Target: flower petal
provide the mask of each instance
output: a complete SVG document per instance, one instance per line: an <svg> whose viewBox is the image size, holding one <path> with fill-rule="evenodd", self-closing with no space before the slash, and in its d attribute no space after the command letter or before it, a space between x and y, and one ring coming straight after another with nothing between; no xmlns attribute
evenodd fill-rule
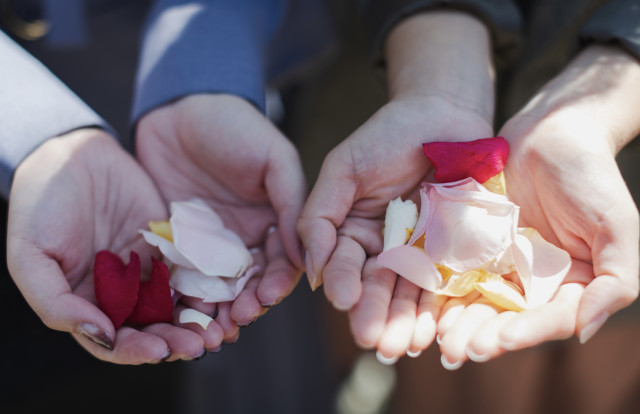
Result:
<svg viewBox="0 0 640 414"><path fill-rule="evenodd" d="M167 266L161 261L152 258L153 268L150 280L141 282L138 297L138 301L132 313L127 320L129 324L142 325L160 322L171 322L174 305L169 284L169 272Z"/></svg>
<svg viewBox="0 0 640 414"><path fill-rule="evenodd" d="M130 255L130 262L126 266L120 257L107 250L96 253L94 268L94 287L98 306L112 321L116 329L121 326L134 310L138 299L141 269L139 255L132 251Z"/></svg>
<svg viewBox="0 0 640 414"><path fill-rule="evenodd" d="M210 316L191 308L186 308L180 312L179 321L181 324L190 323L196 323L200 325L205 331L208 326L213 320Z"/></svg>
<svg viewBox="0 0 640 414"><path fill-rule="evenodd" d="M513 258L522 284L529 307L534 307L547 302L551 299L564 279L571 266L571 258L567 252L547 241L534 228L519 228L512 249Z"/></svg>
<svg viewBox="0 0 640 414"><path fill-rule="evenodd" d="M492 193L480 186L480 191L468 191L455 187L429 184L428 195L432 212L425 234L425 249L431 260L461 273L468 270L479 268L503 255L513 241L516 230L519 208L505 197ZM468 187L468 182L462 181L464 186Z"/></svg>
<svg viewBox="0 0 640 414"><path fill-rule="evenodd" d="M488 274L487 280L476 283L475 287L486 299L498 306L508 310L519 311L527 309L529 307L523 296L514 288L512 283L506 280L499 275L495 274Z"/></svg>
<svg viewBox="0 0 640 414"><path fill-rule="evenodd" d="M383 250L388 250L391 248L403 245L407 242L407 230L413 230L416 224L418 217L418 213L417 206L410 200L402 201L399 197L389 202L386 211L384 229L384 245Z"/></svg>
<svg viewBox="0 0 640 414"><path fill-rule="evenodd" d="M509 149L507 141L501 137L495 137L466 142L433 142L423 144L423 151L437 170L433 177L440 182L448 182L457 181L472 176L478 182L483 183L503 170L508 157Z"/></svg>
<svg viewBox="0 0 640 414"><path fill-rule="evenodd" d="M175 202L171 204L172 215L170 219L175 247L183 257L189 260L194 267L206 275L228 277L237 277L243 274L253 262L252 255L238 236L232 231L225 229L219 216L207 206L199 202L190 201L188 202Z"/></svg>
<svg viewBox="0 0 640 414"><path fill-rule="evenodd" d="M241 277L235 278L208 276L203 274L197 270L178 267L174 268L173 272L170 279L170 286L183 295L200 298L205 302L223 302L233 300L238 296L250 278L259 272L259 266L252 266Z"/></svg>
<svg viewBox="0 0 640 414"><path fill-rule="evenodd" d="M443 295L455 297L461 297L470 293L475 289L476 283L480 282L486 279L487 273L482 270L472 270L459 274L452 274L447 281L444 287L438 290L436 293Z"/></svg>
<svg viewBox="0 0 640 414"><path fill-rule="evenodd" d="M433 292L442 284L442 277L435 265L428 257L423 249L407 245L403 245L384 251L377 256L377 263L382 266L386 267L420 287Z"/></svg>
<svg viewBox="0 0 640 414"><path fill-rule="evenodd" d="M173 243L165 238L151 231L143 230L138 230L143 236L146 242L154 246L158 247L166 259L171 262L182 267L190 268L194 268L193 264L178 251Z"/></svg>

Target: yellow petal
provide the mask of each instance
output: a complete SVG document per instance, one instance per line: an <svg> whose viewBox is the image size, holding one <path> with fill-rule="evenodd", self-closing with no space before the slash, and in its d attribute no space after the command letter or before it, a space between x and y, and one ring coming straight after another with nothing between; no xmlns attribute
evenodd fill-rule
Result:
<svg viewBox="0 0 640 414"><path fill-rule="evenodd" d="M499 275L495 274L487 274L489 275L485 281L476 283L475 288L487 299L494 304L507 310L520 311L525 310L527 306L524 296L519 292L519 288L511 282L506 280Z"/></svg>
<svg viewBox="0 0 640 414"><path fill-rule="evenodd" d="M502 195L506 195L506 184L503 171L502 171L496 175L492 177L483 184L489 191Z"/></svg>
<svg viewBox="0 0 640 414"><path fill-rule="evenodd" d="M173 242L172 232L170 223L167 219L163 221L149 221L149 227L152 232L172 242Z"/></svg>
<svg viewBox="0 0 640 414"><path fill-rule="evenodd" d="M486 279L487 273L483 270L472 270L459 274L450 274L452 273L447 267L436 265L438 269L443 275L444 280L444 274L442 268L449 270L450 272L446 285L436 293L448 296L461 297L471 293L476 287L478 283Z"/></svg>
<svg viewBox="0 0 640 414"><path fill-rule="evenodd" d="M435 264L435 265L437 269L440 273L442 277L443 281L445 281L446 282L453 273L453 271L449 268L445 266L437 264Z"/></svg>

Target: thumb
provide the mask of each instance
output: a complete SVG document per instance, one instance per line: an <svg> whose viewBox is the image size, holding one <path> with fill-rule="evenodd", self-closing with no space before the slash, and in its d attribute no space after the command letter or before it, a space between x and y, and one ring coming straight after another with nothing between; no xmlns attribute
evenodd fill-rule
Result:
<svg viewBox="0 0 640 414"><path fill-rule="evenodd" d="M305 249L305 261L306 271L310 286L314 290L323 283L322 273L335 248L337 241L337 230L343 223L354 202L356 185L351 176L343 170L345 163L336 163L330 152L322 167L317 180L302 210L297 227L302 243Z"/></svg>
<svg viewBox="0 0 640 414"><path fill-rule="evenodd" d="M13 279L27 302L47 327L55 330L82 335L97 344L110 350L114 347L115 329L110 319L95 305L88 300L73 293L57 262L40 251L30 253L23 248L20 255L15 254L12 243L8 245L7 264Z"/></svg>

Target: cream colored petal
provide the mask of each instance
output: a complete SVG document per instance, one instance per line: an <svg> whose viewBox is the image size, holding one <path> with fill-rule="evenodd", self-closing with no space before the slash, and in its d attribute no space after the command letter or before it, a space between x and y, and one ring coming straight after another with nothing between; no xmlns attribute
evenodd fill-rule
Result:
<svg viewBox="0 0 640 414"><path fill-rule="evenodd" d="M486 279L486 272L479 270L473 270L458 274L452 274L443 287L436 292L436 293L448 296L457 297L465 296L475 290L476 283L480 282Z"/></svg>
<svg viewBox="0 0 640 414"><path fill-rule="evenodd" d="M213 320L211 317L194 309L186 308L180 312L179 319L180 324L191 323L196 323L200 325L205 331L208 326Z"/></svg>
<svg viewBox="0 0 640 414"><path fill-rule="evenodd" d="M525 299L513 285L512 283L507 281L499 275L492 274L488 274L487 280L476 283L475 288L487 299L494 304L507 310L520 311L527 309L529 307Z"/></svg>
<svg viewBox="0 0 640 414"><path fill-rule="evenodd" d="M386 212L384 230L384 245L383 250L385 250L405 244L407 241L407 229L413 230L416 224L418 217L418 213L417 206L410 200L403 201L399 197L389 202Z"/></svg>

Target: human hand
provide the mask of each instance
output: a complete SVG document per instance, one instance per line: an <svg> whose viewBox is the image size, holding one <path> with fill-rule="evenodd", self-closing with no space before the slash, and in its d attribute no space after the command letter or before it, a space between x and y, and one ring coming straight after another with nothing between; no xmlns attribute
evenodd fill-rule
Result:
<svg viewBox="0 0 640 414"><path fill-rule="evenodd" d="M306 250L306 269L312 289L324 283L324 292L330 302L339 310L349 310L351 328L357 343L364 348L377 347L384 357L392 358L405 352L413 340L425 347L435 338L435 316L416 318L417 313L426 315L427 306L421 289L387 269L377 266L375 258L382 249L382 225L388 202L399 196L416 200L420 184L430 172L430 166L422 151L422 143L434 141L463 141L492 136L493 96L488 34L482 24L466 14L454 12L431 12L410 18L391 33L386 47L391 100L327 156L298 223L298 230Z"/></svg>
<svg viewBox="0 0 640 414"><path fill-rule="evenodd" d="M438 326L445 366L456 368L469 357L477 361L484 361L497 356L505 351L529 347L545 341L569 338L576 332L582 343L589 339L613 313L627 306L637 298L640 248L638 211L616 164L615 155L621 147L640 133L638 89L640 82L640 65L623 51L613 47L590 46L503 127L499 134L509 141L511 149L505 172L509 199L520 206L521 225L534 227L548 240L569 252L573 260L572 270L554 298L547 304L519 313L498 311L484 303L456 300L449 301L442 310L443 314Z"/></svg>
<svg viewBox="0 0 640 414"><path fill-rule="evenodd" d="M144 116L138 124L136 141L138 158L154 180L166 202L197 197L206 201L222 218L226 226L237 233L249 248L254 248L256 261L264 270L261 275L253 277L234 301L217 304L218 312L217 320L223 327L226 341L234 341L239 332L237 327L249 324L292 291L301 274L302 262L298 238L295 232L295 224L305 196L306 186L298 155L292 144L261 114L245 100L231 95L200 94L183 98L176 102L157 109ZM204 304L192 299L189 304L208 313L213 311L216 304Z"/></svg>
<svg viewBox="0 0 640 414"><path fill-rule="evenodd" d="M146 227L149 220L165 218L167 214L161 198L150 179L133 159L121 148L113 137L98 129L81 129L46 141L22 162L16 171L9 202L7 249L7 264L13 279L29 304L48 327L71 333L82 346L99 359L121 364L136 364L178 359L193 359L202 355L205 349L217 349L222 341L222 329L215 323L210 324L207 330L164 323L151 324L139 329L123 326L116 330L108 317L95 304L93 265L96 252L107 249L116 253L128 263L130 251L135 250L143 257L153 255L152 251L137 231Z"/></svg>

